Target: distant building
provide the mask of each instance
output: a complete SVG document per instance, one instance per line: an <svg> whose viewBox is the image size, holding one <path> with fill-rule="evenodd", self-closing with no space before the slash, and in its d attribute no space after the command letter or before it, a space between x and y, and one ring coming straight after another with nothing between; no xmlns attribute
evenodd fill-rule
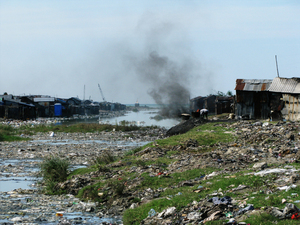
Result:
<svg viewBox="0 0 300 225"><path fill-rule="evenodd" d="M212 114L216 114L229 113L232 111L231 106L232 103L234 98L231 96L224 96L208 95L210 96L203 97L199 96L192 99L190 99L190 109L192 112L196 112L199 108L199 110L206 108L204 109L208 109L209 113Z"/></svg>

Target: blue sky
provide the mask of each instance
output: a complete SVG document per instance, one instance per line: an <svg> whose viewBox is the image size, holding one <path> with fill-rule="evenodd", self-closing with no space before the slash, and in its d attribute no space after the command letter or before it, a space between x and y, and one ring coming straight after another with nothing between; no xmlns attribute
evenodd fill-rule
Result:
<svg viewBox="0 0 300 225"><path fill-rule="evenodd" d="M153 98L147 93L156 88L164 88L163 84L177 81L189 90L191 98L215 93L219 91L225 92L234 90L236 79L273 79L276 75L275 54L278 58L279 70L281 77L299 77L300 67L300 2L295 0L262 0L240 1L208 0L188 1L184 0L146 1L128 0L124 1L78 0L38 0L32 1L0 0L0 93L6 92L17 95L30 94L41 94L67 98L75 96L101 100L98 84L100 84L106 100L124 103L133 103L138 99L140 103L154 103ZM166 60L167 70L175 71L176 77L168 77L171 73L150 69L149 56L153 52L160 58Z"/></svg>

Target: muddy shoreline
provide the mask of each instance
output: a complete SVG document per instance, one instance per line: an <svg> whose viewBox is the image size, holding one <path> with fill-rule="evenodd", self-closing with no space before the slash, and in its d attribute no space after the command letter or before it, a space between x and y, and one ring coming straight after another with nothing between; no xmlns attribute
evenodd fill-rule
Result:
<svg viewBox="0 0 300 225"><path fill-rule="evenodd" d="M90 165L93 159L104 150L112 151L114 155L118 156L122 155L127 151L153 141L164 136L166 130L162 128L139 131L125 132L74 133L54 133L53 137L48 133L38 133L32 136L21 135L31 139L30 141L14 142L0 142L0 178L3 186L9 180L18 182L18 179L25 179L33 185L23 188L18 188L8 191L0 192L0 224L12 224L16 223L29 224L63 224L68 222L74 224L102 224L109 223L122 224L121 217L110 215L105 215L102 211L98 210L97 204L92 202L82 202L73 195L51 196L42 194L40 190L42 187L36 184L39 170L39 163L46 157L53 155L57 155L69 159L73 169ZM63 217L57 216L58 212L63 214Z"/></svg>

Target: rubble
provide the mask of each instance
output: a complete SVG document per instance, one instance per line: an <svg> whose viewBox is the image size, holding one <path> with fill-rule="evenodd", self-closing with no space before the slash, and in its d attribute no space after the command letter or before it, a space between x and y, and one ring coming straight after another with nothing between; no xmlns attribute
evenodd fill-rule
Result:
<svg viewBox="0 0 300 225"><path fill-rule="evenodd" d="M183 190L177 190L174 195L163 196L165 191L180 188L190 188L192 193L198 193L199 197L183 207L169 206L161 210L149 210L148 216L140 224L202 224L214 220L221 220L229 224L243 224L248 217L255 214L266 213L281 219L296 219L299 212L297 205L299 200L296 195L280 198L281 207L259 207L248 203L250 199L262 193L266 194L266 201L269 201L272 193L287 192L299 187L299 170L290 164L299 162L300 157L299 146L299 123L293 122L272 122L248 121L232 121L228 123L224 123L217 125L230 129L235 138L234 142L228 143L218 143L211 146L201 146L195 139L190 139L176 146L161 147L156 143L134 154L135 160L139 162L134 164L122 159L124 152L115 147L110 147L114 154L121 157L120 161L107 165L108 170L95 172L83 175L74 176L68 181L58 184L58 188L63 190L72 196L76 195L82 187L93 184L95 177L103 176L104 181L111 179L122 179L122 174L126 173L131 174L136 173L134 178L126 180L125 194L114 199L109 208L107 202L102 202L99 207L95 205L74 204L70 205L60 205L59 210L79 210L92 212L98 215L122 215L126 209L135 209L152 201L161 199L168 200L184 197ZM100 136L103 141L128 140L128 135L122 132L104 132L96 134L66 134L56 133L52 138L47 134L36 134L32 138L36 140L42 140L53 138L53 143L60 143L60 145L47 145L38 142L28 143L24 142L0 144L0 157L21 159L40 158L56 153L65 154L74 164L82 165L97 156L100 150L110 146L89 142L78 144L61 144L61 140L92 140ZM167 187L138 189L139 184L143 181L142 174L146 173L151 177L157 177L161 179L173 179L174 174L198 168L215 168L215 171L204 174L198 174L194 179L187 179ZM244 175L263 178L271 176L264 191L260 189L262 184L258 183L252 186L241 184L230 184L226 188L214 187L211 182L214 179L232 179ZM154 141L165 134L164 130L157 129L150 131L145 131L144 135L140 131L131 133L131 139L141 141ZM155 161L161 158L167 158L170 163L145 163L151 161ZM21 171L6 165L1 168L12 171ZM100 197L105 197L104 188L96 194ZM114 194L112 190L108 190L109 196ZM141 200L133 203L134 197ZM209 190L207 195L202 193ZM178 154L169 154L176 151ZM234 193L236 197L230 197ZM209 151L202 151L209 148Z"/></svg>

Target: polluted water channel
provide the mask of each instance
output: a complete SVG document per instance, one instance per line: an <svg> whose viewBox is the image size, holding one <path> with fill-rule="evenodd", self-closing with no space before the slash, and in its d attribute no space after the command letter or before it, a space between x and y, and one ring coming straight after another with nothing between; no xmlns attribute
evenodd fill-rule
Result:
<svg viewBox="0 0 300 225"><path fill-rule="evenodd" d="M96 203L89 203L82 202L77 198L71 195L63 196L48 196L41 194L40 190L36 187L36 184L39 180L38 176L40 160L38 159L0 159L0 224L63 224L64 220L69 222L64 224L122 224L121 218L103 217L97 216L91 212ZM79 167L74 165L70 168L75 169ZM67 205L69 210L64 210ZM77 208L81 210L76 211Z"/></svg>
<svg viewBox="0 0 300 225"><path fill-rule="evenodd" d="M67 121L62 121L61 124L66 124L66 125L70 124L81 123L93 123L108 124L115 125L119 124L123 121L125 121L129 123L129 125L146 126L157 126L164 127L168 129L178 124L181 120L177 118L163 118L159 116L159 109L157 108L148 108L147 110L143 110L135 112L133 111L129 111L127 112L123 115L116 117L103 117L99 116L98 118L86 119L82 119Z"/></svg>
<svg viewBox="0 0 300 225"><path fill-rule="evenodd" d="M56 136L52 137L48 134L37 137L32 140L22 143L14 143L11 148L0 145L0 151L1 155L0 164L0 224L122 224L122 218L95 213L96 203L92 202L84 202L72 195L46 195L42 194L37 184L40 178L38 178L39 166L45 154L51 154L62 150L71 156L77 155L71 163L71 170L88 165L83 163L85 159L79 159L86 154L85 149L115 149L118 151L129 150L149 143L149 140L115 139L105 139L97 138L97 135L89 137L85 136L81 138L74 138L67 135ZM122 121L132 121L132 124L143 126L159 126L169 128L179 123L179 120L163 120L157 121L150 118L155 116L156 109L151 110L134 112L129 112L123 116L114 118L102 118L91 122L102 123L118 124ZM77 121L81 123L86 121ZM85 122L91 123L90 120Z"/></svg>

